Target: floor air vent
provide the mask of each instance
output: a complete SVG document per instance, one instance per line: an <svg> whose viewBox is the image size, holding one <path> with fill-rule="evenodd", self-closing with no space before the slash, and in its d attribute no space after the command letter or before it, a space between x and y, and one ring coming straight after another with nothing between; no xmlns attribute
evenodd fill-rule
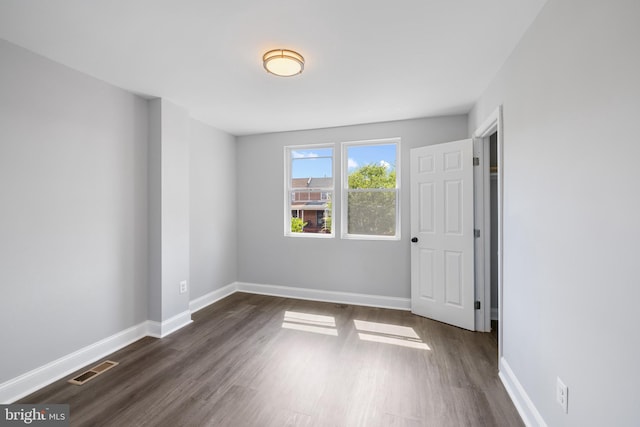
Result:
<svg viewBox="0 0 640 427"><path fill-rule="evenodd" d="M82 385L99 375L105 372L118 364L118 362L111 361L107 360L92 368L72 379L68 380L69 383L76 385Z"/></svg>

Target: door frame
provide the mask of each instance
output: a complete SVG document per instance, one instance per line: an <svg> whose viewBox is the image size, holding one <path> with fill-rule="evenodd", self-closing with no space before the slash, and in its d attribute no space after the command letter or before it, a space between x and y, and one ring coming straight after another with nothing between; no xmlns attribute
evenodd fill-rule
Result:
<svg viewBox="0 0 640 427"><path fill-rule="evenodd" d="M489 140L491 135L497 131L497 202L498 246L497 250L498 266L498 358L502 358L504 321L503 310L503 240L504 172L503 149L504 141L502 105L499 105L474 132L474 151L476 156L480 158L480 166L476 172L475 227L481 231L476 246L476 297L481 303L482 308L476 319L476 330L483 330L487 332L491 331L491 304L490 281L491 258L490 239L490 193Z"/></svg>

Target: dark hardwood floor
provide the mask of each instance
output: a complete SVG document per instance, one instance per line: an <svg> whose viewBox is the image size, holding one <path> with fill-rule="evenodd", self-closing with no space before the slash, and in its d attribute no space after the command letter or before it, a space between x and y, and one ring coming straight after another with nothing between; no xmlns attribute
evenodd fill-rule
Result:
<svg viewBox="0 0 640 427"><path fill-rule="evenodd" d="M105 358L121 363L82 386L70 385L63 379L23 399L20 403L69 403L71 408L71 426L444 426L519 426L524 425L497 376L497 344L492 334L470 332L413 315L409 312L236 293L194 314L193 323L163 339L144 338Z"/></svg>

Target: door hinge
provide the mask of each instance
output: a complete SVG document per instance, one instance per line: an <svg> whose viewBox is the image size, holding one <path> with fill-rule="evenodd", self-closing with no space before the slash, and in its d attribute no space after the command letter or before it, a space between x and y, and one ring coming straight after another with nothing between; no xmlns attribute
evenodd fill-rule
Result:
<svg viewBox="0 0 640 427"><path fill-rule="evenodd" d="M479 310L481 307L481 302L479 301L475 301L475 302L474 306L476 310Z"/></svg>
<svg viewBox="0 0 640 427"><path fill-rule="evenodd" d="M474 236L475 238L479 238L480 236L480 230L478 229L474 229Z"/></svg>
<svg viewBox="0 0 640 427"><path fill-rule="evenodd" d="M479 157L473 157L473 166L478 166L480 165L480 161Z"/></svg>

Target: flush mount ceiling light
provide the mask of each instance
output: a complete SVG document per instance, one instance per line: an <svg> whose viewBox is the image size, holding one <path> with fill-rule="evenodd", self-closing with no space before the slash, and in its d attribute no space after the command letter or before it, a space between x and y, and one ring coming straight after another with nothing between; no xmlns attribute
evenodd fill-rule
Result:
<svg viewBox="0 0 640 427"><path fill-rule="evenodd" d="M294 51L285 49L276 49L266 52L263 56L263 65L266 71L275 75L285 77L293 76L301 73L304 69L304 58L298 53Z"/></svg>

